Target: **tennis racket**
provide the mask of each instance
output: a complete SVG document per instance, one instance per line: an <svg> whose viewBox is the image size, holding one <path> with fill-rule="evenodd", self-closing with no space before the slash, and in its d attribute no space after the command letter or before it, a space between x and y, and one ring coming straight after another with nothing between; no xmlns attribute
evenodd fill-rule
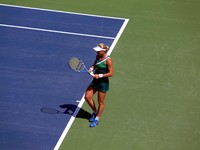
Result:
<svg viewBox="0 0 200 150"><path fill-rule="evenodd" d="M94 76L93 72L89 72L89 71L85 65L82 60L76 57L73 57L69 59L69 65L71 69L77 72L85 72L91 75L92 76Z"/></svg>

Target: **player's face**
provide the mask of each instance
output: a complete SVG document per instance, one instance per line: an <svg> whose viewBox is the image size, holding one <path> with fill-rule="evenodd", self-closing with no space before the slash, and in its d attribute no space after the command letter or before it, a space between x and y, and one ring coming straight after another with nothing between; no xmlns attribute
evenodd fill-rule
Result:
<svg viewBox="0 0 200 150"><path fill-rule="evenodd" d="M99 51L98 53L97 51L97 56L100 58L104 56L105 52L103 51Z"/></svg>

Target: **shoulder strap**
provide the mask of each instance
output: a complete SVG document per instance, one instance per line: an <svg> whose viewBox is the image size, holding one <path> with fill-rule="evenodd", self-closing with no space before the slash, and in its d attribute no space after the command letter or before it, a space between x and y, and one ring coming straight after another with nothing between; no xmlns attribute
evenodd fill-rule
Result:
<svg viewBox="0 0 200 150"><path fill-rule="evenodd" d="M98 65L104 62L109 58L111 57L109 56L106 57L106 58L99 62L94 65Z"/></svg>

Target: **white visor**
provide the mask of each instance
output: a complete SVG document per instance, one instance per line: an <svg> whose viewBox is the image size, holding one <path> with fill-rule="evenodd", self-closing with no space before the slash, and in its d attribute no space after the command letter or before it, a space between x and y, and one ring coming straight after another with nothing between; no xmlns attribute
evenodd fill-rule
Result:
<svg viewBox="0 0 200 150"><path fill-rule="evenodd" d="M106 51L106 49L104 49L98 46L97 46L93 48L96 52L102 51Z"/></svg>

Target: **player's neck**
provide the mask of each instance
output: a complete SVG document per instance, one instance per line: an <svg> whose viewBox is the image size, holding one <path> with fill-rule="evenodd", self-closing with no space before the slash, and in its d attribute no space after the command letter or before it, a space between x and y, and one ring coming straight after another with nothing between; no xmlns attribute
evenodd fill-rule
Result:
<svg viewBox="0 0 200 150"><path fill-rule="evenodd" d="M99 60L103 60L109 55L106 54L104 55L103 56L99 58Z"/></svg>

